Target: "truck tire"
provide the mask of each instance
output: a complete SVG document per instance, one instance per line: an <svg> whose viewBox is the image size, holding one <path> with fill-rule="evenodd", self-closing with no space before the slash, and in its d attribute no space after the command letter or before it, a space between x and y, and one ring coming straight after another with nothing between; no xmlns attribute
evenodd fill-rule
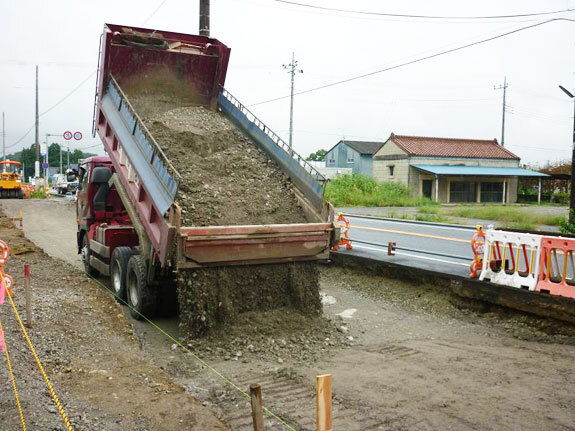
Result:
<svg viewBox="0 0 575 431"><path fill-rule="evenodd" d="M126 275L128 262L132 254L132 251L130 247L116 247L113 252L110 267L111 288L118 302L123 303L126 299Z"/></svg>
<svg viewBox="0 0 575 431"><path fill-rule="evenodd" d="M81 253L85 271L89 276L95 277L99 275L99 272L95 268L91 267L90 262L90 251L88 243L87 231L83 236L82 241L82 248Z"/></svg>
<svg viewBox="0 0 575 431"><path fill-rule="evenodd" d="M156 298L155 291L148 285L146 276L147 272L146 264L144 258L140 255L132 255L128 261L126 282L127 292L127 301L130 307L130 315L137 320L141 320L145 317L150 318L154 316L156 307Z"/></svg>

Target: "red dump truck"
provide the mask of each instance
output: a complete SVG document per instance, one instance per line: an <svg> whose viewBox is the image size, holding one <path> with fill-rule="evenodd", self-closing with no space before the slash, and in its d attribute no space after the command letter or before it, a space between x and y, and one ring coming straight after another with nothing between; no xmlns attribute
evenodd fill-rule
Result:
<svg viewBox="0 0 575 431"><path fill-rule="evenodd" d="M176 272L211 266L269 264L309 260L326 260L338 234L333 224L333 207L324 201L320 174L223 88L231 49L217 40L209 37L106 24L101 37L93 130L102 140L107 155L85 159L80 167L80 183L77 202L77 243L87 272L111 277L112 287L118 296L126 299L134 311L134 317L153 316L161 309L174 309L174 293ZM159 65L172 68L194 88L203 105L213 110L218 109L258 147L277 163L294 185L297 197L311 223L237 226L182 226L181 210L175 200L181 177L148 130L122 90L122 83L131 76Z"/></svg>

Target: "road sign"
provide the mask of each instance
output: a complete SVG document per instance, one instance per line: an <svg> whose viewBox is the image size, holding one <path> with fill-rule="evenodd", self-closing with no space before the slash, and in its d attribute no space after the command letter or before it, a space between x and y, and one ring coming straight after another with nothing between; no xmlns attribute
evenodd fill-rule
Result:
<svg viewBox="0 0 575 431"><path fill-rule="evenodd" d="M81 140L82 138L82 133L78 131L74 132L73 136L75 140Z"/></svg>
<svg viewBox="0 0 575 431"><path fill-rule="evenodd" d="M49 168L49 164L45 162L43 164L42 162L42 167L43 169L47 169Z"/></svg>
<svg viewBox="0 0 575 431"><path fill-rule="evenodd" d="M72 132L68 131L65 131L63 134L64 139L69 140L71 140L73 135L72 136Z"/></svg>

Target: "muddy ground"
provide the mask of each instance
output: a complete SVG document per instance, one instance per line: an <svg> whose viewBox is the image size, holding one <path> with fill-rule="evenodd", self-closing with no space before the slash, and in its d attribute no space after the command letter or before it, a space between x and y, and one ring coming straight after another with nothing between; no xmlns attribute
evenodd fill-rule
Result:
<svg viewBox="0 0 575 431"><path fill-rule="evenodd" d="M324 313L331 321L318 326L302 316L299 322L283 326L281 311L264 317L247 314L226 332L191 343L186 351L158 333L151 326L126 319L142 347L138 352L139 361L162 372L162 383L184 388L184 396L193 396L222 416L231 429L250 430L249 406L241 394L196 359L201 358L243 389L255 381L262 384L265 404L298 429L314 429L314 375L328 372L333 374L334 396L334 429L357 430L375 429L396 430L573 430L575 421L574 327L497 308L479 307L441 292L438 286L414 285L337 268L322 268L320 284L324 298ZM132 347L130 328L123 323L112 300L103 303L112 307L92 305L101 293L84 278L74 278L73 282L46 291L47 302L89 304L92 308L82 306L82 320L74 316L76 338L59 336L62 322L44 318L34 337L38 345L46 345L41 355L49 359L53 343L70 344L67 359L77 364L73 369L107 370L112 380L101 379L97 385L84 385L83 392L56 374L57 389L76 415L86 414L92 429L185 429L167 424L145 428L132 419L114 428L108 413L104 414L86 401L89 392L99 406L120 388L111 385L141 384L121 394L127 398L145 387L145 380L125 362L115 360L101 365L85 355L79 346L85 346L91 354L95 349L87 344L93 340L95 328L105 328L110 343L103 343L95 357L100 361ZM74 243L54 243L34 229L61 230L63 239L69 235L65 227L74 216L73 206L57 201L2 201L2 206L13 214L23 205L25 231L49 254L65 252L69 267L77 263ZM265 332L249 330L258 317L272 323ZM129 418L135 408L116 401L114 409ZM26 380L20 384L32 393L41 393L41 385ZM36 420L55 420L51 411L37 409ZM169 321L157 321L178 338L177 325ZM16 414L12 404L2 403L2 417ZM269 416L266 429L286 429ZM164 409L164 393L157 394L158 411ZM2 373L3 394L11 388ZM4 305L0 310L3 323L9 311ZM96 372L79 376L95 379L101 376ZM27 227L26 220L33 220L40 225ZM49 217L56 210L61 217Z"/></svg>
<svg viewBox="0 0 575 431"><path fill-rule="evenodd" d="M64 261L50 257L26 239L10 220L0 217L0 238L9 244L12 256L5 268L15 279L15 301L20 314L24 317L23 300L23 263L29 263L32 269L33 311L33 326L29 331L29 335L71 423L75 430L138 430L167 429L228 429L212 410L206 408L179 385L159 366L143 356L140 343L120 308L110 295L84 274ZM3 326L25 419L30 430L65 430L64 422L51 398L31 353L27 349L24 338L9 302L0 306L0 319ZM6 362L2 356L0 371L0 430L19 429L20 425Z"/></svg>

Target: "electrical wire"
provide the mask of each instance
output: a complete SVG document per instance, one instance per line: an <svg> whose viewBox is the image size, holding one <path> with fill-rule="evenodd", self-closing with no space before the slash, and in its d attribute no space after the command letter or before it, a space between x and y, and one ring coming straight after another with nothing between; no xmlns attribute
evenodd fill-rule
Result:
<svg viewBox="0 0 575 431"><path fill-rule="evenodd" d="M308 93L331 87L371 76L393 70L448 54L498 39L529 29L553 22L562 21L575 22L575 19L563 18L553 18L548 20L522 27L487 38L446 50L405 62L400 64L342 80L294 93L294 96ZM245 106L251 107L289 98L292 95L287 95L250 104Z"/></svg>
<svg viewBox="0 0 575 431"><path fill-rule="evenodd" d="M530 13L505 15L483 16L440 16L420 15L376 12L342 9L308 4L285 0L274 0L277 2L305 8L316 9L328 11L364 15L383 16L387 17L404 18L433 19L454 19L456 20L471 19L481 20L486 19L502 19L528 17L541 16L563 13L567 13L575 10L575 9L567 8L562 10Z"/></svg>
<svg viewBox="0 0 575 431"><path fill-rule="evenodd" d="M159 10L166 2L168 0L163 0L156 8L142 23L142 25L145 25Z"/></svg>
<svg viewBox="0 0 575 431"><path fill-rule="evenodd" d="M45 111L38 116L40 117L49 112L63 102L74 93L98 71L94 71L76 87L70 91L70 92L57 102ZM35 128L35 124L26 131L22 137L12 144L5 147L6 149L11 148L18 144ZM142 24L143 25L147 23L158 11L166 2L168 0L163 0L156 8L152 13Z"/></svg>
<svg viewBox="0 0 575 431"><path fill-rule="evenodd" d="M94 71L69 92L64 96L60 99L53 105L46 110L39 114L39 118L51 111L62 103L66 100L73 94L81 88L89 79L93 77L96 71ZM6 146L6 149L14 147L18 144L34 129L35 125L32 125L17 141L11 144Z"/></svg>

